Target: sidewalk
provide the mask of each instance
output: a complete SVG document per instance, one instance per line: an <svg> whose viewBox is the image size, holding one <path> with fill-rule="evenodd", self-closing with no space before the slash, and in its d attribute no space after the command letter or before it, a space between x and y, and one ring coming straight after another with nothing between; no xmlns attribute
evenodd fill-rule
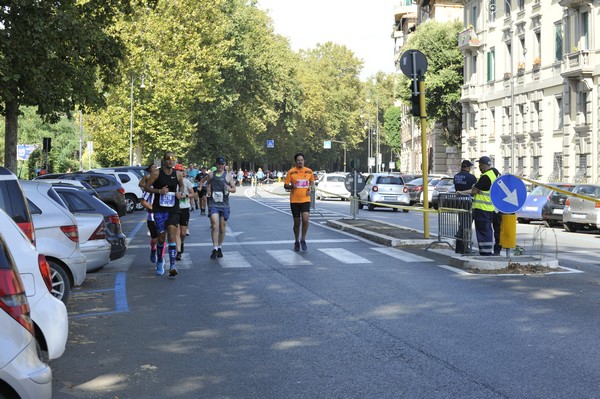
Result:
<svg viewBox="0 0 600 399"><path fill-rule="evenodd" d="M423 233L397 225L366 219L341 219L339 220L329 220L326 225L367 239L382 245L401 248L419 248L447 256L459 263L461 268L469 270L506 270L511 269L512 273L529 274L533 269L536 273L560 270L557 259L545 257L527 256L508 256L504 253L500 256L486 257L480 256L476 253L468 254L458 254L454 252L455 239L442 239L443 242L438 242L436 237L425 239Z"/></svg>

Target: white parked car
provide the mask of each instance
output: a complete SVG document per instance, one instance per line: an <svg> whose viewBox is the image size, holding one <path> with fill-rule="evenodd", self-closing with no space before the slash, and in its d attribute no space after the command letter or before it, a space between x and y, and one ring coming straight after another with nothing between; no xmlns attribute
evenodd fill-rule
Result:
<svg viewBox="0 0 600 399"><path fill-rule="evenodd" d="M52 272L52 293L66 304L70 295L71 288L82 284L86 276L86 258L80 249L79 238L79 229L75 217L64 207L57 205L54 201L62 201L50 184L39 181L21 181L21 185L26 196L33 221L36 238L36 246L39 252L45 255L50 265Z"/></svg>
<svg viewBox="0 0 600 399"><path fill-rule="evenodd" d="M39 359L34 334L34 327L30 315L30 309L25 292L24 285L17 269L16 263L11 254L10 244L5 241L3 236L8 232L3 229L0 238L0 327L0 378L0 398L52 398L52 373L50 367ZM2 212L2 219L12 222L7 215ZM20 235L24 241L29 241L24 236Z"/></svg>
<svg viewBox="0 0 600 399"><path fill-rule="evenodd" d="M108 168L103 168L99 169L94 169L93 171L105 174L108 174L116 178L122 185L125 191L125 199L127 207L127 212L130 213L137 209L138 210L144 209L140 202L143 197L143 192L139 186L140 178L136 173L129 171L115 170Z"/></svg>
<svg viewBox="0 0 600 399"><path fill-rule="evenodd" d="M49 359L59 358L64 352L68 336L68 317L65 305L51 294L51 274L50 267L44 256L40 254L23 232L5 212L0 209L0 223L2 227L0 234L4 242L8 245L23 282L30 308L31 318L36 328L35 335L41 349L46 352Z"/></svg>
<svg viewBox="0 0 600 399"><path fill-rule="evenodd" d="M316 185L315 193L316 199L322 200L328 198L339 198L343 201L351 197L351 193L345 188L345 175L340 173L333 173L329 174L322 174Z"/></svg>
<svg viewBox="0 0 600 399"><path fill-rule="evenodd" d="M364 189L359 194L359 202L358 206L361 210L365 204L371 212L378 204L401 205L410 205L411 201L409 193L403 179L399 174L385 173L375 173L368 176ZM399 208L393 208L393 211L397 211ZM403 212L408 212L408 209L403 209Z"/></svg>

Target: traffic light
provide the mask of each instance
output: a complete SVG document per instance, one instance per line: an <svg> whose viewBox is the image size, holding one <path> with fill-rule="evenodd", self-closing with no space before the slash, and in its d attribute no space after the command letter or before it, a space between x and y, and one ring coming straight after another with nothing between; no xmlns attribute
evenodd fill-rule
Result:
<svg viewBox="0 0 600 399"><path fill-rule="evenodd" d="M51 138L49 137L44 137L43 140L43 149L45 152L49 152L51 149Z"/></svg>
<svg viewBox="0 0 600 399"><path fill-rule="evenodd" d="M411 97L411 114L414 116L421 116L420 101L420 95L418 94L413 93Z"/></svg>

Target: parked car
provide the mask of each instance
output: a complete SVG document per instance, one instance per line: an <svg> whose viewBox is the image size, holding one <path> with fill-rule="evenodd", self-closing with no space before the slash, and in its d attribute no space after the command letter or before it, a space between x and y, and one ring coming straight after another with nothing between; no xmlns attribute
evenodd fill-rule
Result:
<svg viewBox="0 0 600 399"><path fill-rule="evenodd" d="M431 195L430 206L435 209L438 209L439 201L439 193L446 193L450 192L450 188L454 188L454 179L449 177L445 178L441 178L435 187Z"/></svg>
<svg viewBox="0 0 600 399"><path fill-rule="evenodd" d="M430 205L433 193L433 192L436 186L439 182L441 178L431 178L428 182L428 202ZM424 190L422 190L419 199L419 203L423 204L424 200Z"/></svg>
<svg viewBox="0 0 600 399"><path fill-rule="evenodd" d="M32 243L35 243L35 234L30 211L27 202L17 178L10 170L4 167L0 167L0 208L6 212L28 237Z"/></svg>
<svg viewBox="0 0 600 399"><path fill-rule="evenodd" d="M7 244L3 237L0 237L0 326L0 348L0 398L52 398L52 373L50 367L39 359L34 338L35 331L30 314L30 308L23 283L18 271L15 261L11 255L10 245ZM6 215L7 220L11 219Z"/></svg>
<svg viewBox="0 0 600 399"><path fill-rule="evenodd" d="M63 179L44 179L42 180L51 184L55 187L65 187L63 186L75 188L84 191L97 198L99 198L98 194L89 184L84 181L71 180Z"/></svg>
<svg viewBox="0 0 600 399"><path fill-rule="evenodd" d="M547 202L543 205L541 213L542 215L542 219L547 226L550 227L561 225L562 227L563 217L563 212L568 195L564 193L553 190L548 195ZM560 183L557 187L568 192L572 192L576 185L574 184Z"/></svg>
<svg viewBox="0 0 600 399"><path fill-rule="evenodd" d="M38 252L29 239L4 211L0 210L1 239L9 248L23 282L30 309L31 318L33 322L34 334L41 350L43 351L44 358L51 359L59 358L64 352L68 336L68 317L65 305L51 294L52 283L50 266L45 257Z"/></svg>
<svg viewBox="0 0 600 399"><path fill-rule="evenodd" d="M117 213L101 201L85 192L72 187L54 186L55 190L68 208L70 212L76 215L80 213L87 214L101 214L104 219L106 240L111 244L110 260L115 260L124 256L127 248L125 235L122 231L121 221ZM94 271L88 265L87 271Z"/></svg>
<svg viewBox="0 0 600 399"><path fill-rule="evenodd" d="M421 193L423 190L423 178L422 177L418 178L417 178L406 184L407 189L410 197L410 205L417 204L420 200Z"/></svg>
<svg viewBox="0 0 600 399"><path fill-rule="evenodd" d="M101 171L99 172L105 173L102 171L118 171L133 172L140 179L149 173L147 170L147 166L114 166L116 167L99 168L94 170Z"/></svg>
<svg viewBox="0 0 600 399"><path fill-rule="evenodd" d="M377 205L373 203L379 203L393 205L410 205L410 199L407 188L402 178L399 174L381 173L373 173L367 178L364 189L359 194L359 202L358 206L361 210L365 204L371 212ZM397 207L392 209L397 212ZM403 212L409 212L405 208Z"/></svg>
<svg viewBox="0 0 600 399"><path fill-rule="evenodd" d="M566 231L573 232L580 230L595 230L600 229L600 203L586 199L570 196L566 200L563 212L563 224ZM592 184L579 184L572 190L573 194L578 194L593 198L600 199L600 186Z"/></svg>
<svg viewBox="0 0 600 399"><path fill-rule="evenodd" d="M527 224L533 221L543 221L542 212L544 207L548 201L553 191L552 189L545 186L538 185L529 193L522 208L516 212L517 220L518 222ZM566 183L548 183L549 186L562 188L563 187L572 187L574 186ZM560 216L562 212L557 215ZM562 218L560 218L561 222Z"/></svg>
<svg viewBox="0 0 600 399"><path fill-rule="evenodd" d="M351 197L351 193L345 188L345 175L341 173L333 173L329 174L323 174L319 180L315 183L316 185L315 193L316 199L322 200L328 198L339 198L343 201Z"/></svg>
<svg viewBox="0 0 600 399"><path fill-rule="evenodd" d="M38 176L34 179L46 179L50 178L54 179L58 178L62 179L82 181L87 183L96 190L100 199L106 204L117 212L120 217L127 215L127 206L125 200L125 191L122 185L112 176L96 172L74 172L76 173L55 174Z"/></svg>
<svg viewBox="0 0 600 399"><path fill-rule="evenodd" d="M28 205L31 212L34 226L38 251L46 256L52 271L52 294L66 304L70 295L71 288L82 284L86 276L86 258L81 250L79 242L79 229L75 217L65 208L57 205L55 201L62 201L50 184L38 181L20 181L28 201Z"/></svg>
<svg viewBox="0 0 600 399"><path fill-rule="evenodd" d="M100 169L95 169L94 171L110 175L120 182L124 189L125 200L126 204L127 213L131 213L135 210L140 210L145 208L139 203L142 199L143 195L142 189L139 187L140 177L134 172L122 170Z"/></svg>
<svg viewBox="0 0 600 399"><path fill-rule="evenodd" d="M401 174L400 176L402 177L405 183L406 184L418 178L420 178L423 176L419 174Z"/></svg>

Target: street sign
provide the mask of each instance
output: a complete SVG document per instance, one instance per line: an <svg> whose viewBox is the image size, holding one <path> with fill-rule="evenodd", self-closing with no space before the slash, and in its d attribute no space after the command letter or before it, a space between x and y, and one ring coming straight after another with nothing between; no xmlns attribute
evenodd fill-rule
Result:
<svg viewBox="0 0 600 399"><path fill-rule="evenodd" d="M329 141L324 141L324 143L323 148L326 149L331 149L332 144L331 143L333 142Z"/></svg>
<svg viewBox="0 0 600 399"><path fill-rule="evenodd" d="M270 139L268 139L267 142L266 147L269 148L274 148L275 146L274 140Z"/></svg>
<svg viewBox="0 0 600 399"><path fill-rule="evenodd" d="M498 211L509 214L518 211L524 205L527 195L526 187L523 181L513 175L508 174L498 177L493 183L490 190L491 201Z"/></svg>
<svg viewBox="0 0 600 399"><path fill-rule="evenodd" d="M348 191L355 197L359 192L363 190L366 184L366 180L364 176L355 170L353 173L347 173L345 180L345 186ZM355 175L356 177L356 192L354 191L355 185Z"/></svg>
<svg viewBox="0 0 600 399"><path fill-rule="evenodd" d="M37 147L36 145L30 144L22 144L17 145L17 160L28 160L31 154Z"/></svg>
<svg viewBox="0 0 600 399"><path fill-rule="evenodd" d="M400 68L404 74L408 77L412 79L418 78L419 76L424 74L427 70L428 64L427 60L424 54L418 50L407 50L401 55L400 62Z"/></svg>

